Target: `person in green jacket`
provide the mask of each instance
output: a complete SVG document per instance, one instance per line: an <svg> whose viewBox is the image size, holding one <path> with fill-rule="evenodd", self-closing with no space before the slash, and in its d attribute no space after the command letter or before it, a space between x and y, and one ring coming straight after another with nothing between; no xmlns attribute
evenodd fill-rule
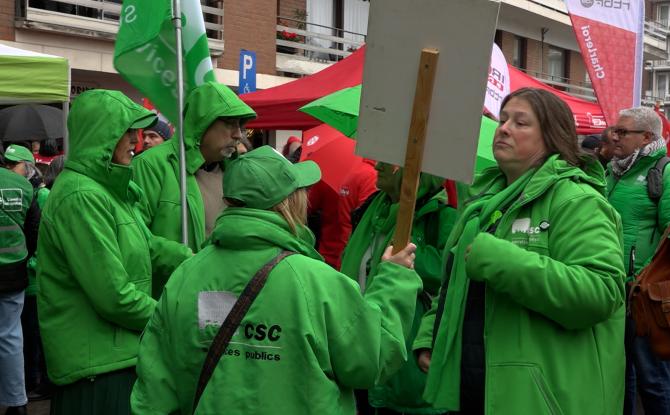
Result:
<svg viewBox="0 0 670 415"><path fill-rule="evenodd" d="M633 279L652 258L662 234L670 224L670 169L666 168L659 176L663 192L657 200L652 200L648 193L648 183L650 171L660 159L666 156L666 144L662 137L662 121L652 108L638 107L621 111L618 121L612 129L612 140L614 157L608 166L607 184L609 201L622 217L624 248L624 263L629 279ZM647 338L635 336L634 321L630 318L626 319L626 392L623 415L634 415L638 392L646 415L670 414L670 363L657 358L650 349Z"/></svg>
<svg viewBox="0 0 670 415"><path fill-rule="evenodd" d="M255 112L242 101L227 86L210 81L196 88L189 94L184 111L184 140L186 153L188 226L188 246L197 253L207 236L205 232L205 212L210 209L205 205L196 177L196 172L204 166L221 162L232 155L241 136L241 129L246 121L256 117ZM182 239L179 169L179 140L171 139L141 154L132 161L135 172L134 179L145 193L147 202L143 207L143 216L152 233L180 243ZM209 215L217 218L219 211Z"/></svg>
<svg viewBox="0 0 670 415"><path fill-rule="evenodd" d="M38 300L39 321L49 378L58 386L52 400L52 414L126 414L130 412L129 397L134 380L140 334L153 312L157 302L151 297L152 273L160 272L167 274L192 255L189 249L180 244L152 235L146 227L139 212L138 204L142 195L140 189L131 181L132 169L129 165L136 140L136 129L146 127L155 122L156 115L136 104L119 91L91 90L82 94L75 100L68 118L70 149L64 170L55 182L43 211L39 233Z"/></svg>
<svg viewBox="0 0 670 415"><path fill-rule="evenodd" d="M415 299L423 284L413 269L415 245L411 244L393 257L388 247L377 275L363 297L355 281L329 267L314 248L314 236L305 225L307 214L307 187L321 179L318 166L310 161L292 164L271 147L264 146L242 155L227 166L224 182L228 207L219 218L209 245L177 269L169 281L142 339L138 368L138 380L133 390L131 401L134 414L257 414L356 414L353 389L370 387L398 369L408 355L405 345L415 311ZM242 321L217 366L196 408L192 408L195 390L208 348L237 297L257 271L284 249L298 253L283 260L270 272L266 284Z"/></svg>
<svg viewBox="0 0 670 415"><path fill-rule="evenodd" d="M29 257L33 254L37 240L37 228L39 221L39 211L36 207L32 185L24 176L25 170L18 174L15 170L17 163L17 150L10 152L9 157L0 155L0 407L7 407L6 414L11 415L25 414L27 401L25 383L21 313L25 303L25 291L28 281L26 264ZM29 150L23 149L31 156Z"/></svg>
<svg viewBox="0 0 670 415"><path fill-rule="evenodd" d="M416 311L412 328L406 342L409 350L418 330L421 318L430 306L431 298L438 293L442 274L441 254L457 215L456 210L448 206L446 194L443 188L444 179L424 173L421 173L412 231L412 242L417 245L415 269L423 281L424 290L416 297ZM355 229L343 254L341 272L358 281L362 291L373 281L378 270L384 248L390 244L395 230L403 172L402 168L378 161L376 168L378 172L377 186L380 190L369 205ZM368 403L374 408L386 408L392 411L411 414L439 414L445 411L433 408L421 398L426 376L419 368L415 359L410 359L399 371L384 383L369 390L366 397L364 391L357 391L357 404L361 414L371 412ZM378 413L394 413L389 411L379 409Z"/></svg>
<svg viewBox="0 0 670 415"><path fill-rule="evenodd" d="M573 116L566 104L550 92L524 87L507 96L502 103L499 126L494 136L493 151L498 166L486 169L477 176L470 190L471 195L445 247L446 274L438 298L424 318L414 346L421 367L429 371L424 398L436 406L466 415L573 414L614 415L622 412L624 384L624 273L620 217L607 201L603 167L592 157L580 153Z"/></svg>

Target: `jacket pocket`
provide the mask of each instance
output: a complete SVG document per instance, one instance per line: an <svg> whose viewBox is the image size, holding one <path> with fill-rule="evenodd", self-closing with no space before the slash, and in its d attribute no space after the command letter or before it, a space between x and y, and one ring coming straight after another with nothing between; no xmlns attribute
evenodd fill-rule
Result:
<svg viewBox="0 0 670 415"><path fill-rule="evenodd" d="M522 414L545 415L564 415L556 399L540 368L530 363L503 363L491 365L487 368L486 390L487 414L503 415Z"/></svg>

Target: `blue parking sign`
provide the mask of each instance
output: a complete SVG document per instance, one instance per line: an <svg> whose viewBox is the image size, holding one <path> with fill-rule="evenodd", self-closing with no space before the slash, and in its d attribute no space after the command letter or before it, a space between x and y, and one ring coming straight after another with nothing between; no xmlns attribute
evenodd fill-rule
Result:
<svg viewBox="0 0 670 415"><path fill-rule="evenodd" d="M242 49L240 50L239 71L239 84L238 93L242 94L256 91L256 52Z"/></svg>

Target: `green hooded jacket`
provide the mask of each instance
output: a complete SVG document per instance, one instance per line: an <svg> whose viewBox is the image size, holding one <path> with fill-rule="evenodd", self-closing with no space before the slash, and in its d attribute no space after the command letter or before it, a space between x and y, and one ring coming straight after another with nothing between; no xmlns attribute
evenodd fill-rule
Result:
<svg viewBox="0 0 670 415"><path fill-rule="evenodd" d="M351 279L327 266L313 247L315 237L305 228L301 228L298 237L291 232L285 220L277 212L229 207L220 216L209 245L175 271L143 336L138 365L138 380L134 386L131 402L133 414L190 414L196 385L208 348L236 298L259 269L283 249L299 253L280 262L269 275L267 282L239 326L202 396L195 414L356 414L353 389L370 387L397 369L407 357L404 338L409 332L415 309L415 299L422 286L416 272L391 263L384 263L364 297Z"/></svg>
<svg viewBox="0 0 670 415"><path fill-rule="evenodd" d="M186 101L184 112L184 138L186 154L188 223L189 247L196 253L205 241L205 209L203 199L195 175L205 162L200 150L200 144L202 137L212 123L221 117L250 118L255 117L255 112L243 102L225 85L208 82L193 90ZM153 233L173 241L182 242L179 168L179 141L176 137L141 154L133 160L134 180L144 191L147 203L143 207L142 213L147 225Z"/></svg>
<svg viewBox="0 0 670 415"><path fill-rule="evenodd" d="M26 214L32 203L34 194L33 188L30 182L22 176L4 167L0 167L0 267L27 260L28 252L23 228L26 218Z"/></svg>
<svg viewBox="0 0 670 415"><path fill-rule="evenodd" d="M504 175L496 168L486 169L475 181L471 189L474 199L466 207L447 244L445 255L454 257L434 345L433 336L438 300L424 318L413 349L432 349L432 359L424 398L438 406L457 411L460 404L460 370L463 319L469 280L483 281L485 285L484 334L486 415L551 414L579 414L610 415L622 413L625 357L623 347L624 325L624 276L620 217L604 197L605 185L602 167L594 161L583 171L553 156L541 166L507 187ZM478 205L482 208L479 221L473 214ZM497 223L493 235L484 230Z"/></svg>
<svg viewBox="0 0 670 415"><path fill-rule="evenodd" d="M663 175L663 194L658 202L652 201L648 196L646 176L650 168L654 167L657 161L666 154L667 149L663 148L648 156L642 157L618 180L611 170L611 166L608 166L607 185L608 200L621 215L623 227L624 251L624 262L629 278L637 274L651 258L655 251L661 236L670 223L670 168L666 168ZM635 250L634 273L631 273L630 262L633 246Z"/></svg>
<svg viewBox="0 0 670 415"><path fill-rule="evenodd" d="M134 103L118 91L92 90L80 95L74 102L68 121L71 147L68 159L50 194L42 214L38 243L39 258L38 275L39 286L38 297L39 320L49 377L55 384L69 384L83 378L136 365L139 336L153 312L156 302L151 296L152 270L167 274L192 253L181 245L152 235L146 227L136 206L141 196L141 190L131 181L132 167L112 163L112 155L118 141L137 120L156 116Z"/></svg>
<svg viewBox="0 0 670 415"><path fill-rule="evenodd" d="M446 191L441 190L443 179L422 173L417 194L417 203L412 230L412 242L417 245L415 264L415 269L422 279L425 292L417 298L414 320L410 334L406 339L407 348L410 349L418 330L421 319L430 304L430 296L437 294L443 272L442 267L441 254L457 215L456 210L447 205ZM343 254L341 272L358 282L363 272L366 286L374 280L385 248L389 245L395 231L396 220L399 204L391 202L390 196L380 191L363 215L360 223L353 233ZM368 395L370 404L375 407L389 408L395 411L416 414L440 414L444 412L433 408L421 398L427 376L419 369L415 359L409 359L400 370L384 383L369 390Z"/></svg>

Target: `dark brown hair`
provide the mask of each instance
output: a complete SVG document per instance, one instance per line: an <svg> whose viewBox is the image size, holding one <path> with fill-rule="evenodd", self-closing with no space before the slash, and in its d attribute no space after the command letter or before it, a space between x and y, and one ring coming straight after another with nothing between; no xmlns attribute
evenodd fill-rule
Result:
<svg viewBox="0 0 670 415"><path fill-rule="evenodd" d="M502 109L513 98L522 99L528 103L539 122L543 140L547 150L547 157L554 154L559 154L562 159L574 166L583 167L586 155L580 148L578 144L575 122L571 111L567 104L555 95L543 89L531 88L522 88L508 95L503 101L501 107Z"/></svg>

